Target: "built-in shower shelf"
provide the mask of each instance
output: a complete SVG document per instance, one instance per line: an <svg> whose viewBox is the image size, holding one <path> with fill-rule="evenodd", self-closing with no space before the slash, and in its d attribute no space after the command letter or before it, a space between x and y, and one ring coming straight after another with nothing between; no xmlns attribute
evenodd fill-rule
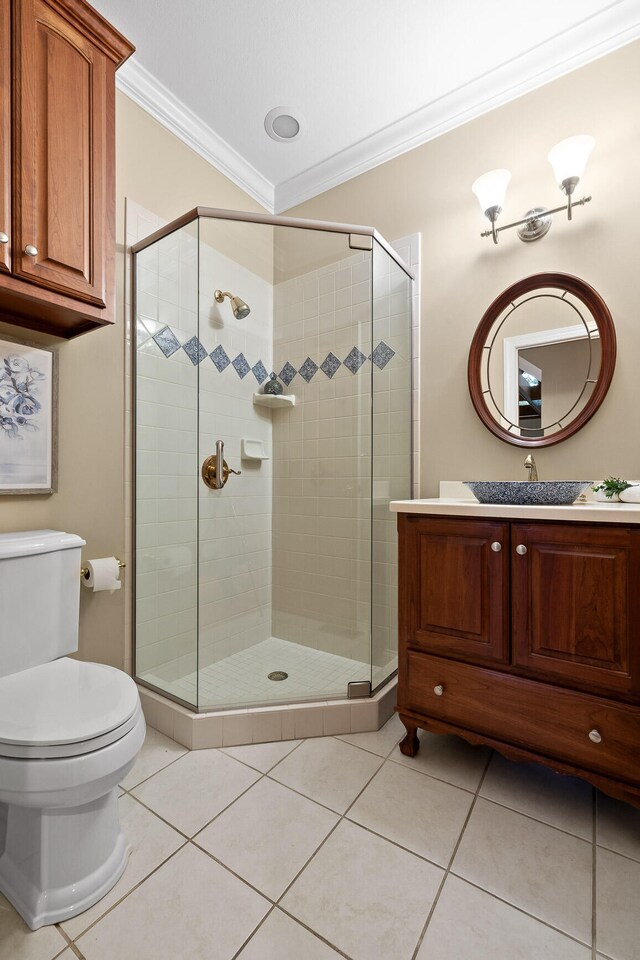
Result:
<svg viewBox="0 0 640 960"><path fill-rule="evenodd" d="M253 404L259 406L275 409L276 408L292 407L295 406L295 395L282 394L278 395L258 393L253 393Z"/></svg>

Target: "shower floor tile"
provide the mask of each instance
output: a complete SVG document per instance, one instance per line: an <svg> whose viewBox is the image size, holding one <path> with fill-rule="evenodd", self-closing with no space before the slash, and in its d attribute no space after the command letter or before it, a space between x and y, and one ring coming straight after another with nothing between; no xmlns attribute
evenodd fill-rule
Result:
<svg viewBox="0 0 640 960"><path fill-rule="evenodd" d="M144 674L142 679L190 703L199 703L200 707L216 709L221 707L268 704L346 697L349 682L369 679L371 675L369 664L276 638L268 638L255 645L201 669L199 673L193 672L177 679L170 679L162 669ZM268 674L274 671L283 671L289 675L286 680L278 681L268 680ZM396 668L393 664L384 668L384 677ZM382 668L373 668L382 680ZM375 674L372 681L376 684L377 678Z"/></svg>

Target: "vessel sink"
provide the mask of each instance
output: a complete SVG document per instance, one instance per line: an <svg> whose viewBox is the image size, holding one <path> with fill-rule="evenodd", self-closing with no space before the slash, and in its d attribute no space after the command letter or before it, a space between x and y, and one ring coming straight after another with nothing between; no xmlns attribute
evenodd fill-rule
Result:
<svg viewBox="0 0 640 960"><path fill-rule="evenodd" d="M560 506L572 504L593 481L464 481L465 486L469 487L478 501L483 504Z"/></svg>

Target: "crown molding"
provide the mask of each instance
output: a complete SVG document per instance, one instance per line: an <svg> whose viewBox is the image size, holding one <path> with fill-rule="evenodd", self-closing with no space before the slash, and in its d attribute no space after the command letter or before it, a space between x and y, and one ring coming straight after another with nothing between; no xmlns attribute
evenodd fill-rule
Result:
<svg viewBox="0 0 640 960"><path fill-rule="evenodd" d="M249 163L222 138L139 63L132 57L116 73L116 83L118 88L166 128L258 202L270 213L274 213L274 185Z"/></svg>
<svg viewBox="0 0 640 960"><path fill-rule="evenodd" d="M618 0L603 11L464 85L430 104L276 186L274 208L276 213L281 213L490 111L619 48L640 37L640 6L636 0Z"/></svg>

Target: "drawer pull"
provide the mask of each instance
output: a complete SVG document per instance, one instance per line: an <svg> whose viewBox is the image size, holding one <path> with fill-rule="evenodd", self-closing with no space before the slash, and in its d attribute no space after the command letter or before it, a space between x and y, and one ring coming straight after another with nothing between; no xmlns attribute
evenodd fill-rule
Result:
<svg viewBox="0 0 640 960"><path fill-rule="evenodd" d="M502 545L499 541L495 541L491 543L491 548L493 552L497 553L501 551L502 549Z"/></svg>
<svg viewBox="0 0 640 960"><path fill-rule="evenodd" d="M4 232L0 230L0 244L8 244L9 240L9 236Z"/></svg>
<svg viewBox="0 0 640 960"><path fill-rule="evenodd" d="M600 743L602 739L601 735L597 729L594 729L589 732L589 739L594 743Z"/></svg>
<svg viewBox="0 0 640 960"><path fill-rule="evenodd" d="M516 553L521 556L524 556L527 552L527 548L524 544L520 544L516 546Z"/></svg>
<svg viewBox="0 0 640 960"><path fill-rule="evenodd" d="M437 696L442 696L444 693L444 686L441 684L437 684L434 688L434 694Z"/></svg>
<svg viewBox="0 0 640 960"><path fill-rule="evenodd" d="M36 247L31 244L27 244L24 249L24 253L28 256L32 257L36 257L38 255L38 251Z"/></svg>

